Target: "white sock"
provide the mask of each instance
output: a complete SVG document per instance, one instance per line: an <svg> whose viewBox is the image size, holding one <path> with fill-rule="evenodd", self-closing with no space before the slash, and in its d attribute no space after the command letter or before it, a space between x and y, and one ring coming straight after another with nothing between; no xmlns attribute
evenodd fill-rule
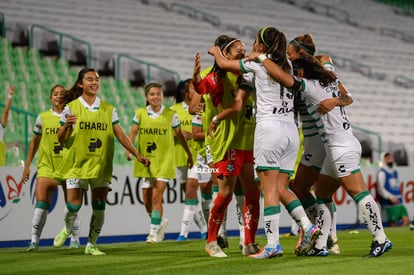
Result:
<svg viewBox="0 0 414 275"><path fill-rule="evenodd" d="M264 228L265 234L267 238L267 246L270 247L275 247L278 243L279 245L279 231L280 213L276 213L278 214L275 214L264 216Z"/></svg>
<svg viewBox="0 0 414 275"><path fill-rule="evenodd" d="M336 226L337 228L337 216L336 207L337 206L333 205L333 209L334 209L332 217L331 232L331 237L334 242L338 241Z"/></svg>
<svg viewBox="0 0 414 275"><path fill-rule="evenodd" d="M376 240L380 243L385 243L386 237L382 223L380 212L378 206L371 195L368 194L358 202L358 206L361 212L367 226L375 240Z"/></svg>
<svg viewBox="0 0 414 275"><path fill-rule="evenodd" d="M203 211L201 207L201 203L197 203L194 215L194 221L197 226L198 227L200 232L203 233L207 232L207 224L204 216Z"/></svg>
<svg viewBox="0 0 414 275"><path fill-rule="evenodd" d="M73 229L74 225L74 220L76 219L78 212L72 212L67 209L67 207L65 207L64 210L64 216L66 231L67 232L70 234L72 234Z"/></svg>
<svg viewBox="0 0 414 275"><path fill-rule="evenodd" d="M32 222L32 233L31 242L34 243L38 244L40 239L41 234L45 223L47 219L48 210L46 209L39 208L35 208L33 217Z"/></svg>
<svg viewBox="0 0 414 275"><path fill-rule="evenodd" d="M321 249L327 246L327 242L331 227L332 215L331 209L329 208L332 208L332 202L327 202L329 203L318 203L317 207L318 211L318 217L317 224L319 228L320 228L322 233L316 241L315 246L317 249Z"/></svg>
<svg viewBox="0 0 414 275"><path fill-rule="evenodd" d="M211 199L203 199L202 197L201 201L201 205L203 213L204 219L205 217L206 224L208 224L209 215L210 211Z"/></svg>
<svg viewBox="0 0 414 275"><path fill-rule="evenodd" d="M181 235L187 238L188 237L189 229L193 219L194 215L196 209L194 205L185 205L184 207L182 220L181 224L181 228L180 235Z"/></svg>
<svg viewBox="0 0 414 275"><path fill-rule="evenodd" d="M318 214L317 208L317 204L315 201L315 203L305 209L306 214L311 222L314 224L316 224L316 222Z"/></svg>
<svg viewBox="0 0 414 275"><path fill-rule="evenodd" d="M240 241L239 243L243 245L244 243L244 222L243 217L244 199L244 195L235 195L236 201L237 201L236 208L238 220L239 227L239 231Z"/></svg>
<svg viewBox="0 0 414 275"><path fill-rule="evenodd" d="M152 224L151 222L150 227L150 235L154 236L158 236L157 235L160 228L160 224Z"/></svg>
<svg viewBox="0 0 414 275"><path fill-rule="evenodd" d="M291 219L291 233L294 233L292 234L297 235L299 232L299 226L294 219Z"/></svg>
<svg viewBox="0 0 414 275"><path fill-rule="evenodd" d="M71 241L74 242L74 241L79 242L80 229L81 219L81 212L77 212L77 214L73 224L73 228L71 237Z"/></svg>
<svg viewBox="0 0 414 275"><path fill-rule="evenodd" d="M93 210L92 216L91 216L89 233L88 238L88 242L92 244L96 244L97 238L98 238L102 228L104 222L105 216L105 210Z"/></svg>
<svg viewBox="0 0 414 275"><path fill-rule="evenodd" d="M295 207L290 213L291 216L298 224L303 230L305 233L312 225L312 224L305 212L302 205Z"/></svg>

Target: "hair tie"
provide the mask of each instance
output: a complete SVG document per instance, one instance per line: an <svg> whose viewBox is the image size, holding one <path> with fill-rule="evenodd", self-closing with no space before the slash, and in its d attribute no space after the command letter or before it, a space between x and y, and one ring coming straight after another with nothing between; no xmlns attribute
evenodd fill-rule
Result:
<svg viewBox="0 0 414 275"><path fill-rule="evenodd" d="M315 52L314 51L307 48L304 44L300 42L295 39L290 42L291 43L292 43L303 49L308 53L312 55L314 55Z"/></svg>
<svg viewBox="0 0 414 275"><path fill-rule="evenodd" d="M238 41L240 41L240 40L236 38L236 39L231 40L227 45L226 44L222 51L223 52L225 52L230 46L231 45Z"/></svg>
<svg viewBox="0 0 414 275"><path fill-rule="evenodd" d="M268 27L265 27L261 29L260 33L260 37L264 45L269 49L270 47L266 41L265 40L263 36L265 31L266 31Z"/></svg>

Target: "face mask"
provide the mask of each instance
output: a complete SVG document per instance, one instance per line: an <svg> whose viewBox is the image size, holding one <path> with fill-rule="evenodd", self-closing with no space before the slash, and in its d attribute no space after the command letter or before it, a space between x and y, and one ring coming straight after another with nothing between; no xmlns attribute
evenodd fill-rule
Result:
<svg viewBox="0 0 414 275"><path fill-rule="evenodd" d="M385 164L390 168L394 167L393 166L393 162L389 162Z"/></svg>

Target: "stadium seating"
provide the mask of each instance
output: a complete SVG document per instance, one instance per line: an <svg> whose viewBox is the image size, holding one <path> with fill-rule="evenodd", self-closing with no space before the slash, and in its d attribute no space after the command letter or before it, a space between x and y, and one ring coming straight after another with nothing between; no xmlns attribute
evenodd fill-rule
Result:
<svg viewBox="0 0 414 275"><path fill-rule="evenodd" d="M27 49L27 47L12 47L11 42L6 39L0 39L0 57L2 61L0 65L0 85L1 89L6 90L11 84L16 86L16 95L13 99L13 108L28 111L22 112L11 111L7 128L7 133L4 138L8 146L7 155L7 165L20 165L25 158L25 146L30 141L36 116L39 113L50 108L49 97L51 87L58 83L70 88L69 85L73 85L77 77L77 69L70 67L68 61L63 59L57 59L54 57L42 57L37 49ZM138 89L132 87L128 81L120 81L118 84L113 77L103 77L101 80L101 97L115 105L119 114L121 124L127 132L128 131L134 114L133 111L137 108L145 105L144 94L142 88ZM125 151L117 146L117 159L120 163L124 163L125 155ZM4 107L0 107L1 113ZM28 120L26 128L26 119Z"/></svg>

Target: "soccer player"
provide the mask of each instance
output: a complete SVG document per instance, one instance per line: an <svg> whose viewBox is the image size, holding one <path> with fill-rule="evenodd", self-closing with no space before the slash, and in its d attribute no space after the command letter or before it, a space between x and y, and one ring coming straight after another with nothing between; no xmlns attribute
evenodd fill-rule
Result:
<svg viewBox="0 0 414 275"><path fill-rule="evenodd" d="M181 229L177 241L185 241L188 237L190 227L193 221L194 220L201 233L201 238L205 239L207 235L207 224L199 201L197 192L199 183L198 180L197 165L194 165L190 170L187 166L187 158L186 153L178 140L175 140L175 157L177 168L176 170L177 174L176 180L180 186L184 186L185 194L185 203L181 225ZM176 112L179 118L183 134L192 152L192 155L197 157L196 160L198 160L196 143L194 139L192 131L193 127L193 115L190 114L188 110L192 95L195 93L191 78L180 82L177 87L176 103L170 107ZM201 182L204 184L209 181L209 177L206 182ZM200 138L204 140L204 135Z"/></svg>
<svg viewBox="0 0 414 275"><path fill-rule="evenodd" d="M254 138L254 155L256 171L259 178L264 198L264 217L265 231L267 238L267 245L257 253L249 256L256 259L272 258L283 254L279 239L280 201L282 201L290 214L297 222L305 233L299 250L308 251L320 234L320 229L313 225L307 216L300 202L294 193L288 190L289 178L293 170L299 147L299 139L298 130L294 117L293 94L284 88L282 84L272 79L261 65L247 59L235 60L229 60L224 57L218 47L213 47L209 51L215 58L218 65L226 71L253 73L256 92L256 126ZM263 27L258 32L253 47L255 51L271 55L274 61L282 67L284 72L290 72L291 68L286 56L286 39L284 34L275 28L271 27Z"/></svg>
<svg viewBox="0 0 414 275"><path fill-rule="evenodd" d="M379 257L392 248L392 244L385 234L378 205L366 188L360 168L361 145L352 133L352 129L344 107L337 107L325 114L320 114L317 110L321 101L331 97L339 97L339 90L336 76L333 72L329 71L313 56L305 54L291 64L296 68L301 68L303 72L303 77L300 81L296 79L271 60L264 54L260 54L258 59L264 66L270 75L287 87L291 87L305 102L309 113L317 123L319 135L324 145L326 154L326 160L323 167L325 174L338 178L347 192L356 202L365 220L367 226L373 237L370 251L367 257ZM338 187L329 186L323 181L318 181L316 191L317 199L322 202L331 200L332 196ZM331 215L326 215L321 218L321 224L327 226L322 228L323 238L327 238L331 224ZM325 247L316 245L309 251L303 254L317 254ZM325 205L326 213L329 208ZM317 206L322 207L323 203ZM250 57L254 58L255 54Z"/></svg>
<svg viewBox="0 0 414 275"><path fill-rule="evenodd" d="M54 247L61 247L73 230L74 220L81 206L84 195L90 185L92 196L92 212L87 243L84 251L85 255L101 256L106 254L96 247L96 243L104 223L107 194L111 191L111 184L113 168L114 142L115 135L123 147L133 154L143 166L149 166L149 160L138 153L128 137L120 126L117 112L113 106L97 97L100 85L98 72L93 68L84 68L79 71L77 80L74 85L69 91L68 96L65 100L66 105L60 118L61 126L58 131L58 141L68 148L67 154L62 160L60 165L54 174L55 179L66 179L67 199L66 205L69 211L65 214L65 226L57 235L54 240Z"/></svg>
<svg viewBox="0 0 414 275"><path fill-rule="evenodd" d="M248 255L259 252L255 240L260 210L260 205L259 201L260 193L258 185L254 180L253 159L252 147L253 143L251 134L254 130L253 109L252 104L237 116L230 116L222 121L217 117L221 112L233 104L239 87L252 89L250 85L240 86L241 77L239 73L226 72L214 65L212 71L202 78L200 72L201 66L200 57L197 52L195 60L193 79L197 91L202 94L209 94L213 106L211 108L216 115L210 120L214 124L214 131L209 131L211 149L214 165L217 171L219 189L210 212L209 229L206 250L211 257L228 257L220 248L218 241L218 233L225 216L228 205L232 199L237 182L241 183L244 193L243 200L238 202L239 207L243 206L242 214L243 220L242 224L244 232L240 245L243 255ZM243 58L245 53L245 45L237 38L226 38L223 43L216 43L221 53L229 60ZM209 122L209 128L213 127Z"/></svg>
<svg viewBox="0 0 414 275"><path fill-rule="evenodd" d="M13 94L14 94L15 90L14 86L10 86L8 90L8 94L5 105L4 110L1 117L0 126L0 166L4 166L6 161L6 145L4 141L3 140L4 132L7 125L8 119L9 114L11 106Z"/></svg>
<svg viewBox="0 0 414 275"><path fill-rule="evenodd" d="M136 109L129 136L131 141L136 141L138 151L151 161L152 165L148 167L137 161L134 162L134 176L138 178L143 178L142 185L142 190L147 203L146 207L147 211L151 213L150 231L147 237L147 243L157 243L163 240L164 236L163 229L161 231L161 224L163 217L163 206L162 204L163 194L170 180L176 178L176 172L174 144L174 134L187 155L186 165L190 170L193 166L193 162L192 153L182 132L179 118L175 111L163 105L163 95L162 86L157 83L151 83L145 86L145 93L148 106Z"/></svg>
<svg viewBox="0 0 414 275"><path fill-rule="evenodd" d="M64 107L62 103L65 92L65 88L59 84L51 87L50 100L52 104L52 108L39 114L36 120L35 126L33 131L34 135L30 143L29 148L28 155L26 160L22 177L22 182L26 183L30 175L30 166L36 153L39 152L35 192L36 200L35 208L32 223L32 234L30 244L26 251L37 251L39 247L39 242L43 228L46 222L49 208L58 185L61 185L66 201L66 187L65 182L58 181L53 178L53 172L62 160L64 156L64 147L58 142L57 131L60 126L60 117ZM71 235L71 239L69 249L79 248L80 214L75 220L74 230ZM65 212L69 211L65 206Z"/></svg>
<svg viewBox="0 0 414 275"><path fill-rule="evenodd" d="M316 181L326 181L328 186L339 186L340 182L336 179L320 173L326 154L321 140L318 133L316 122L308 112L304 101L298 96L296 103L304 134L304 152L296 173L295 179L290 186L301 201L309 218L312 222L316 222L317 217L321 215L316 199L311 192L311 188L316 188ZM290 61L294 61L304 54L315 55L316 46L310 33L296 37L288 43L287 54ZM336 106L347 106L353 102L352 97L343 84L339 81L340 97L328 98L319 104L318 111L323 114L328 112ZM338 239L336 233L336 207L332 200L323 202L329 207L329 212L324 213L332 213L332 226L328 240L327 246L329 254L339 254L340 250L338 244ZM326 55L315 56L327 70L334 71L333 63L330 57ZM304 71L299 68L295 68L294 74L300 77ZM328 254L323 249L318 256L325 256ZM325 238L321 238L316 241L320 242Z"/></svg>

